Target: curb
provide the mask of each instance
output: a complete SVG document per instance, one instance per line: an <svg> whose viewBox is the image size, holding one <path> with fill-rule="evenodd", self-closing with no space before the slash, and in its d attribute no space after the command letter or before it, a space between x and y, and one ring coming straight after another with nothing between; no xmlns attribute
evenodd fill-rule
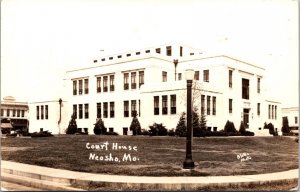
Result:
<svg viewBox="0 0 300 192"><path fill-rule="evenodd" d="M223 176L191 177L158 177L136 176L127 176L111 175L97 174L78 172L44 167L6 161L2 161L2 166L1 170L2 174L1 178L5 181L5 179L9 179L12 183L14 179L19 182L30 179L32 183L37 182L44 183L45 187L55 190L81 190L72 187L72 186L88 188L98 187L128 190L132 189L145 190L203 190L238 189L253 188L253 186L274 184L279 185L288 183L290 184L298 182L298 169L291 170L277 173L273 173L256 175ZM34 184L26 183L26 185L30 185L34 188ZM9 174L17 177L8 178ZM62 188L54 188L56 187L64 187Z"/></svg>

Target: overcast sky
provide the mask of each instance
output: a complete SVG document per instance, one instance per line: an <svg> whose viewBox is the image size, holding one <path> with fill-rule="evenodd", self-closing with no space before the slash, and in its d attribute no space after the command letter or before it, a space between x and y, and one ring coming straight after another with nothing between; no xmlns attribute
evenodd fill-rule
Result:
<svg viewBox="0 0 300 192"><path fill-rule="evenodd" d="M1 97L10 95L21 101L30 101L59 98L63 94L61 88L63 75L66 69L90 65L94 57L108 54L173 43L179 43L200 49L206 52L218 52L267 68L265 77L268 93L282 102L283 106L298 106L298 84L299 74L298 63L298 1L294 0L169 0L161 1L135 0L2 0L1 9Z"/></svg>

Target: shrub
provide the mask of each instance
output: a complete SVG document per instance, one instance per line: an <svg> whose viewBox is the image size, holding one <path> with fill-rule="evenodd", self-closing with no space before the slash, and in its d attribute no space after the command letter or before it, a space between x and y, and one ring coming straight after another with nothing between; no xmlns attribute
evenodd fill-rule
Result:
<svg viewBox="0 0 300 192"><path fill-rule="evenodd" d="M267 129L269 129L269 134L274 135L275 129L274 131L274 127L272 123L268 123L270 124L267 124Z"/></svg>
<svg viewBox="0 0 300 192"><path fill-rule="evenodd" d="M236 130L233 122L231 122L228 120L225 125L224 130L224 131L228 133L231 132L237 132L237 130Z"/></svg>
<svg viewBox="0 0 300 192"><path fill-rule="evenodd" d="M94 128L94 134L97 135L105 134L107 132L107 128L105 127L104 122L101 118L99 118L94 125L95 125Z"/></svg>
<svg viewBox="0 0 300 192"><path fill-rule="evenodd" d="M290 133L290 129L288 119L287 117L283 117L282 120L283 120L282 133Z"/></svg>
<svg viewBox="0 0 300 192"><path fill-rule="evenodd" d="M168 132L168 136L175 136L175 134L174 127L172 130L171 128Z"/></svg>
<svg viewBox="0 0 300 192"><path fill-rule="evenodd" d="M149 131L144 129L141 130L141 135L150 135Z"/></svg>
<svg viewBox="0 0 300 192"><path fill-rule="evenodd" d="M104 135L120 135L118 133L114 132L105 132Z"/></svg>
<svg viewBox="0 0 300 192"><path fill-rule="evenodd" d="M244 124L242 120L240 126L239 131L242 135L245 135L246 129Z"/></svg>
<svg viewBox="0 0 300 192"><path fill-rule="evenodd" d="M66 134L75 134L77 132L77 128L75 113L73 113L71 117L71 121L70 119L68 127L66 130Z"/></svg>
<svg viewBox="0 0 300 192"><path fill-rule="evenodd" d="M141 133L141 127L139 121L137 117L137 113L133 113L133 118L130 126L130 130L133 131L133 135L140 135Z"/></svg>
<svg viewBox="0 0 300 192"><path fill-rule="evenodd" d="M182 137L186 137L187 132L186 121L185 117L185 113L181 113L183 114L181 115L176 127L175 131L175 135L178 136Z"/></svg>
<svg viewBox="0 0 300 192"><path fill-rule="evenodd" d="M200 124L200 121L198 113L198 109L195 107L194 106L193 112L193 116L192 120L193 120L192 124L193 130L192 128L193 132L193 136L196 137L205 137L206 124L206 120L204 115L200 116L203 118L201 118L202 124Z"/></svg>
<svg viewBox="0 0 300 192"><path fill-rule="evenodd" d="M242 135L247 136L254 136L255 135L254 132L248 131L244 131L246 132Z"/></svg>
<svg viewBox="0 0 300 192"><path fill-rule="evenodd" d="M228 136L228 133L223 130L219 130L221 131L211 132L211 136Z"/></svg>
<svg viewBox="0 0 300 192"><path fill-rule="evenodd" d="M44 131L39 131L41 132L37 132L31 133L31 137L51 137L54 136L50 133L52 132Z"/></svg>
<svg viewBox="0 0 300 192"><path fill-rule="evenodd" d="M149 129L150 136L166 136L168 132L164 125L163 124L159 124L155 123L151 126L149 126L150 130Z"/></svg>

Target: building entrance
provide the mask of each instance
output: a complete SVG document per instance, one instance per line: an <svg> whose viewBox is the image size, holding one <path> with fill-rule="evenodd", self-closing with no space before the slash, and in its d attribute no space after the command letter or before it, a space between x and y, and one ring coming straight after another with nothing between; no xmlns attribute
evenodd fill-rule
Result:
<svg viewBox="0 0 300 192"><path fill-rule="evenodd" d="M249 128L249 109L244 109L243 112L243 120L245 127L245 128Z"/></svg>

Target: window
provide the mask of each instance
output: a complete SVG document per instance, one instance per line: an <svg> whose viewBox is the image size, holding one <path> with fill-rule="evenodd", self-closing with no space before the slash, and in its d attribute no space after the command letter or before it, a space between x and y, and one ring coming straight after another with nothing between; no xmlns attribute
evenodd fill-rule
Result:
<svg viewBox="0 0 300 192"><path fill-rule="evenodd" d="M115 109L114 102L110 102L110 117L113 118L114 118L115 113Z"/></svg>
<svg viewBox="0 0 300 192"><path fill-rule="evenodd" d="M96 61L98 60L93 60L94 63L98 62Z"/></svg>
<svg viewBox="0 0 300 192"><path fill-rule="evenodd" d="M144 71L139 71L139 87L144 84Z"/></svg>
<svg viewBox="0 0 300 192"><path fill-rule="evenodd" d="M183 54L183 48L184 47L180 46L180 54L181 58Z"/></svg>
<svg viewBox="0 0 300 192"><path fill-rule="evenodd" d="M209 70L204 70L204 82L209 82Z"/></svg>
<svg viewBox="0 0 300 192"><path fill-rule="evenodd" d="M210 115L210 104L211 96L207 96L207 115Z"/></svg>
<svg viewBox="0 0 300 192"><path fill-rule="evenodd" d="M166 55L168 56L172 56L172 47L171 46L167 46L166 49Z"/></svg>
<svg viewBox="0 0 300 192"><path fill-rule="evenodd" d="M171 95L171 114L176 114L176 95Z"/></svg>
<svg viewBox="0 0 300 192"><path fill-rule="evenodd" d="M13 109L13 117L17 116L16 115L16 111L17 110Z"/></svg>
<svg viewBox="0 0 300 192"><path fill-rule="evenodd" d="M44 106L42 104L41 109L41 119L44 119Z"/></svg>
<svg viewBox="0 0 300 192"><path fill-rule="evenodd" d="M194 53L190 53L191 56L195 54Z"/></svg>
<svg viewBox="0 0 300 192"><path fill-rule="evenodd" d="M229 113L232 113L232 106L233 100L231 99L229 99Z"/></svg>
<svg viewBox="0 0 300 192"><path fill-rule="evenodd" d="M84 104L85 118L85 119L89 118L89 104Z"/></svg>
<svg viewBox="0 0 300 192"><path fill-rule="evenodd" d="M97 118L101 118L102 114L101 113L101 103L97 103Z"/></svg>
<svg viewBox="0 0 300 192"><path fill-rule="evenodd" d="M107 92L108 90L108 76L104 76L103 79L103 92Z"/></svg>
<svg viewBox="0 0 300 192"><path fill-rule="evenodd" d="M162 80L163 82L167 82L167 72L163 71L162 74Z"/></svg>
<svg viewBox="0 0 300 192"><path fill-rule="evenodd" d="M109 132L114 132L114 128L109 128Z"/></svg>
<svg viewBox="0 0 300 192"><path fill-rule="evenodd" d="M109 57L109 60L113 60L113 57Z"/></svg>
<svg viewBox="0 0 300 192"><path fill-rule="evenodd" d="M75 120L77 117L77 105L73 105L73 115L75 116Z"/></svg>
<svg viewBox="0 0 300 192"><path fill-rule="evenodd" d="M140 52L136 52L136 55L140 55Z"/></svg>
<svg viewBox="0 0 300 192"><path fill-rule="evenodd" d="M216 97L214 96L212 97L213 101L213 113L212 111L213 114L211 115L216 115Z"/></svg>
<svg viewBox="0 0 300 192"><path fill-rule="evenodd" d="M260 103L257 103L257 115L260 116Z"/></svg>
<svg viewBox="0 0 300 192"><path fill-rule="evenodd" d="M268 118L271 119L271 105L268 105Z"/></svg>
<svg viewBox="0 0 300 192"><path fill-rule="evenodd" d="M249 79L246 79L242 78L242 98L245 99L249 99Z"/></svg>
<svg viewBox="0 0 300 192"><path fill-rule="evenodd" d="M161 53L161 49L159 48L157 48L156 51L156 53L160 54Z"/></svg>
<svg viewBox="0 0 300 192"><path fill-rule="evenodd" d="M122 55L119 55L118 58L122 58Z"/></svg>
<svg viewBox="0 0 300 192"><path fill-rule="evenodd" d="M82 119L83 117L83 105L81 104L79 104L79 119Z"/></svg>
<svg viewBox="0 0 300 192"><path fill-rule="evenodd" d="M36 106L36 112L37 120L39 120L39 106ZM7 111L7 116L9 116L9 108Z"/></svg>
<svg viewBox="0 0 300 192"><path fill-rule="evenodd" d="M233 71L231 70L229 70L229 87L232 88L232 75Z"/></svg>
<svg viewBox="0 0 300 192"><path fill-rule="evenodd" d="M82 91L83 87L83 86L82 82L83 84L82 80L79 80L79 95L81 95L83 90Z"/></svg>
<svg viewBox="0 0 300 192"><path fill-rule="evenodd" d="M77 81L75 79L73 82L73 95L77 95Z"/></svg>
<svg viewBox="0 0 300 192"><path fill-rule="evenodd" d="M298 118L299 117L295 116L295 124L298 124Z"/></svg>
<svg viewBox="0 0 300 192"><path fill-rule="evenodd" d="M150 53L150 50L146 50L145 53Z"/></svg>
<svg viewBox="0 0 300 192"><path fill-rule="evenodd" d="M199 71L195 71L194 76L194 80L199 80Z"/></svg>
<svg viewBox="0 0 300 192"><path fill-rule="evenodd" d="M48 105L45 105L45 119L48 119Z"/></svg>
<svg viewBox="0 0 300 192"><path fill-rule="evenodd" d="M101 92L101 77L97 77L97 93Z"/></svg>
<svg viewBox="0 0 300 192"><path fill-rule="evenodd" d="M137 115L136 101L137 100L131 100L131 115L132 117Z"/></svg>
<svg viewBox="0 0 300 192"><path fill-rule="evenodd" d="M10 109L7 109L7 117L11 116L10 115ZM38 114L37 113L37 115L38 115Z"/></svg>
<svg viewBox="0 0 300 192"><path fill-rule="evenodd" d="M129 57L132 55L130 54L125 55L128 57Z"/></svg>
<svg viewBox="0 0 300 192"><path fill-rule="evenodd" d="M129 101L124 101L124 117L129 117Z"/></svg>
<svg viewBox="0 0 300 192"><path fill-rule="evenodd" d="M114 91L114 75L110 75L110 91Z"/></svg>
<svg viewBox="0 0 300 192"><path fill-rule="evenodd" d="M201 114L205 114L205 95L201 95Z"/></svg>
<svg viewBox="0 0 300 192"><path fill-rule="evenodd" d="M272 105L272 110L271 108L272 112L271 110L272 114L272 119L274 119L274 105Z"/></svg>
<svg viewBox="0 0 300 192"><path fill-rule="evenodd" d="M101 61L105 61L105 58L102 58Z"/></svg>
<svg viewBox="0 0 300 192"><path fill-rule="evenodd" d="M25 110L21 110L21 116L24 117L25 117Z"/></svg>
<svg viewBox="0 0 300 192"><path fill-rule="evenodd" d="M182 73L178 73L178 80L182 80Z"/></svg>
<svg viewBox="0 0 300 192"><path fill-rule="evenodd" d="M132 72L131 75L131 89L136 89L136 72Z"/></svg>
<svg viewBox="0 0 300 192"><path fill-rule="evenodd" d="M260 78L257 78L257 93L260 93Z"/></svg>
<svg viewBox="0 0 300 192"><path fill-rule="evenodd" d="M159 115L159 96L154 96L154 115Z"/></svg>
<svg viewBox="0 0 300 192"><path fill-rule="evenodd" d="M128 90L129 88L129 73L124 73L124 90Z"/></svg>
<svg viewBox="0 0 300 192"><path fill-rule="evenodd" d="M17 117L20 117L20 110L18 108L17 113Z"/></svg>
<svg viewBox="0 0 300 192"><path fill-rule="evenodd" d="M109 103L105 102L103 103L104 111L103 117L106 118L108 117L108 104Z"/></svg>
<svg viewBox="0 0 300 192"><path fill-rule="evenodd" d="M162 114L168 114L168 106L167 99L168 101L167 96L168 95L163 95L165 96L162 96Z"/></svg>
<svg viewBox="0 0 300 192"><path fill-rule="evenodd" d="M85 94L88 94L89 90L88 85L88 79L84 79L85 90Z"/></svg>
<svg viewBox="0 0 300 192"><path fill-rule="evenodd" d="M1 117L5 116L4 115L4 109L1 109Z"/></svg>
<svg viewBox="0 0 300 192"><path fill-rule="evenodd" d="M277 108L276 104L274 108L275 112L274 111L275 114L275 119L277 119Z"/></svg>

